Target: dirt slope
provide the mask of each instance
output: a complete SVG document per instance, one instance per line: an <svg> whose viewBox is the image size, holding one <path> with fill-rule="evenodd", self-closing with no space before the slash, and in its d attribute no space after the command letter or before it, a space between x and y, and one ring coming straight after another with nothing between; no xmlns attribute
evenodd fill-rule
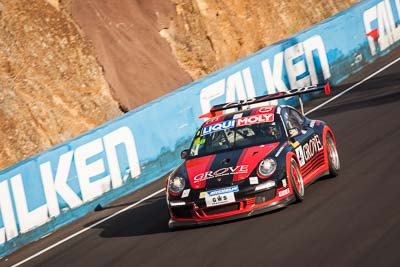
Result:
<svg viewBox="0 0 400 267"><path fill-rule="evenodd" d="M104 67L106 77L115 93L116 98L122 106L131 109L161 96L191 81L189 75L181 69L172 53L168 44L159 34L160 29L168 27L171 17L174 13L174 6L167 0L149 0L135 1L129 0L109 1L87 0L72 0L64 3L88 37L94 42L99 60Z"/></svg>

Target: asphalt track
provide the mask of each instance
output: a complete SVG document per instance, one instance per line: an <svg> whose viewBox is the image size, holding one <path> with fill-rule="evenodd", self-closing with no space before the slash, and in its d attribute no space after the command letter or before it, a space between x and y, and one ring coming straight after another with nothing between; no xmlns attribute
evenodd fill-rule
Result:
<svg viewBox="0 0 400 267"><path fill-rule="evenodd" d="M366 82L312 113L308 117L323 119L329 123L336 135L342 168L340 175L332 179L322 179L307 188L304 202L290 206L278 211L242 220L206 227L170 232L167 227L168 215L163 192L158 195L26 262L24 266L222 266L400 266L400 89L400 63L397 62ZM160 180L143 189L119 200L100 211L92 213L86 217L0 260L0 266L11 266L105 217L147 196L163 187L164 181ZM386 56L334 89L334 94L338 94L386 65L400 56L400 48ZM326 101L329 97L321 97L306 104L306 111Z"/></svg>

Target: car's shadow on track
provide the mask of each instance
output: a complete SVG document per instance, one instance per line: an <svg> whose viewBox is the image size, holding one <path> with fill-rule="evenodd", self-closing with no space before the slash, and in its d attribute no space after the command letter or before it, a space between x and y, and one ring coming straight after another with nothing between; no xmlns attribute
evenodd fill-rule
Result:
<svg viewBox="0 0 400 267"><path fill-rule="evenodd" d="M169 233L180 232L203 229L217 225L230 224L234 224L244 220L251 220L261 216L268 216L281 211L287 207L281 208L268 212L251 216L247 218L241 218L230 221L207 225L185 228L181 228L177 230L170 230L168 226L169 215L166 203L165 196L158 196L150 199L138 206L124 212L111 219L99 224L92 228L101 230L98 236L105 238L140 236L150 235L162 233ZM133 203L126 203L113 206L108 206L103 209L128 206ZM101 218L87 223L84 227L88 227L103 219ZM290 205L297 205L297 203L293 203Z"/></svg>
<svg viewBox="0 0 400 267"><path fill-rule="evenodd" d="M150 199L137 206L122 213L94 227L96 229L101 229L100 236L105 238L122 237L147 235L161 233L170 232L168 225L169 216L165 199L165 196L158 196ZM127 206L131 205L133 203L128 203L104 208L105 209ZM99 221L104 218L100 218L87 224L86 227L91 225Z"/></svg>

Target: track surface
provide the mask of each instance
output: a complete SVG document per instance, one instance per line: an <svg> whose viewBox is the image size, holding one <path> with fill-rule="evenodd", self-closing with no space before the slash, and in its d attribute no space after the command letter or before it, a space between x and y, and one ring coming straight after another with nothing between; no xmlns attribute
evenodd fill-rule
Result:
<svg viewBox="0 0 400 267"><path fill-rule="evenodd" d="M396 63L378 75L332 102L309 115L308 117L322 119L328 122L336 134L342 167L339 177L332 179L322 179L307 188L305 202L274 212L247 219L213 226L170 232L167 227L168 217L164 196L160 194L100 225L27 262L25 266L215 266L400 266L400 171L400 63ZM93 213L81 220L43 239L28 246L0 261L0 265L10 266L22 260L75 232L117 211L162 188L164 181L160 180L143 189L112 204L104 210ZM399 48L362 72L355 75L334 90L336 94L342 91L400 56ZM306 109L314 107L328 98L324 97L307 103Z"/></svg>

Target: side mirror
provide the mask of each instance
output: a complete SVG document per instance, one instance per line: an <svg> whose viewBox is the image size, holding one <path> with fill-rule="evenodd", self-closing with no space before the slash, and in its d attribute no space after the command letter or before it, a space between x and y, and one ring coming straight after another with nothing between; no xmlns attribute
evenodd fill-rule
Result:
<svg viewBox="0 0 400 267"><path fill-rule="evenodd" d="M289 129L289 137L291 138L296 136L300 134L301 132L302 131L298 128L297 127Z"/></svg>
<svg viewBox="0 0 400 267"><path fill-rule="evenodd" d="M187 159L189 155L189 151L190 150L186 149L182 151L181 154L181 159Z"/></svg>

